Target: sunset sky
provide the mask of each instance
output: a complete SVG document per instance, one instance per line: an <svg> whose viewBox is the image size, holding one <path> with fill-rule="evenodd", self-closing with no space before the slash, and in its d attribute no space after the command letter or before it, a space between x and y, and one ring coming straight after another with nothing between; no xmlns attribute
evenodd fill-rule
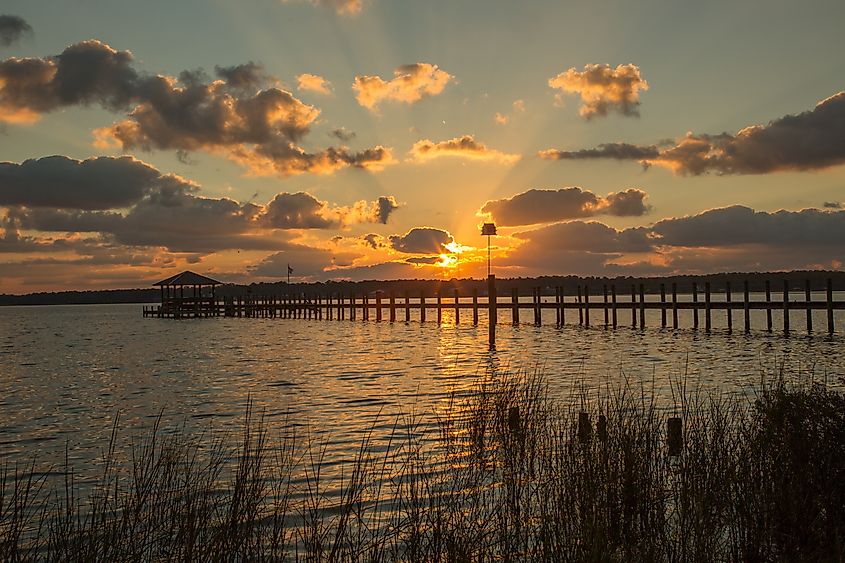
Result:
<svg viewBox="0 0 845 563"><path fill-rule="evenodd" d="M32 1L4 0L0 13L0 293L144 286L186 268L231 282L283 280L289 263L297 281L475 277L486 275L486 249L479 225L492 219L499 227L492 258L498 277L547 274L642 275L843 267L845 252L845 1L685 1L327 0Z"/></svg>

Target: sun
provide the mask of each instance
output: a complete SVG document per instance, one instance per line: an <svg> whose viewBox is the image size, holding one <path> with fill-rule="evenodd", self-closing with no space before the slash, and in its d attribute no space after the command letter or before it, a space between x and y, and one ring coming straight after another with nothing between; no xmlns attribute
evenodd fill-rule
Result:
<svg viewBox="0 0 845 563"><path fill-rule="evenodd" d="M457 266L458 262L458 257L454 255L446 254L439 254L440 261L435 264L437 266L443 268L453 268Z"/></svg>

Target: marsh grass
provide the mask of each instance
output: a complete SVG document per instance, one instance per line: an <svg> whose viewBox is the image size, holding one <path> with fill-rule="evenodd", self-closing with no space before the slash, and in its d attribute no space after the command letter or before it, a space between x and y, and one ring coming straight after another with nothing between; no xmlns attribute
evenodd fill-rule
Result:
<svg viewBox="0 0 845 563"><path fill-rule="evenodd" d="M271 427L264 415L248 407L239 432L227 435L163 430L158 421L144 439L130 446L128 461L117 463L117 420L95 485L83 490L67 461L58 480L41 471L35 462L19 467L7 465L0 474L0 559L5 561L292 560L319 561L472 561L505 560L585 561L842 560L845 552L845 397L821 385L785 385L782 380L765 386L751 399L691 393L678 384L674 405L659 405L650 391L627 384L565 402L551 397L543 375L532 373L483 381L473 393L453 397L435 413L435 436L422 416L412 412L397 417L391 433L376 435L376 424L362 435L356 456L327 474L327 443L311 436L295 436L289 423ZM683 454L668 456L667 419L683 417Z"/></svg>

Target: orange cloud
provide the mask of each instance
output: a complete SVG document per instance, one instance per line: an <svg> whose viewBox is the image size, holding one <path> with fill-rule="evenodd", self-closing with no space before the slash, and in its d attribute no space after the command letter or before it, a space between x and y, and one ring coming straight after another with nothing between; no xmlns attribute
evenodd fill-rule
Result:
<svg viewBox="0 0 845 563"><path fill-rule="evenodd" d="M512 164L520 159L520 155L504 153L490 148L478 141L471 135L463 135L463 136L439 142L435 142L428 139L417 141L412 147L409 154L413 160L422 162L441 157L448 156L479 160L498 162L504 164Z"/></svg>
<svg viewBox="0 0 845 563"><path fill-rule="evenodd" d="M353 85L353 90L360 105L374 111L382 101L395 101L410 104L415 103L424 98L440 94L454 77L441 69L436 65L428 63L416 63L399 67L394 72L394 78L387 81L378 76L356 76Z"/></svg>
<svg viewBox="0 0 845 563"><path fill-rule="evenodd" d="M298 87L299 91L307 91L314 92L319 94L328 95L332 94L331 83L321 76L307 73L297 75Z"/></svg>
<svg viewBox="0 0 845 563"><path fill-rule="evenodd" d="M598 116L606 116L611 110L627 116L638 116L639 90L648 90L649 85L641 76L639 68L634 64L619 65L614 69L606 64L587 64L582 71L577 71L574 67L548 80L549 86L567 93L580 94L582 104L579 112L581 116L588 119Z"/></svg>

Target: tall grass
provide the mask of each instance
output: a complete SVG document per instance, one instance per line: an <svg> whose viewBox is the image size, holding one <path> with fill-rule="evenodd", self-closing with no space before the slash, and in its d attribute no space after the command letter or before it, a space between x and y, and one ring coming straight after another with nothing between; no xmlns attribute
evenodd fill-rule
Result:
<svg viewBox="0 0 845 563"><path fill-rule="evenodd" d="M61 484L49 480L37 465L6 466L0 474L0 557L3 561L296 560L314 561L383 560L442 561L528 560L567 561L698 560L842 560L845 553L845 397L821 385L788 386L780 382L764 387L753 400L688 393L681 388L674 410L658 404L651 393L629 385L602 390L600 396L567 403L551 397L541 374L525 375L485 381L469 396L455 397L436 413L436 435L413 413L397 418L392 435L374 437L375 427L363 435L356 456L331 476L326 476L326 442L293 435L289 425L271 428L264 416L248 408L237 436L163 430L157 422L144 440L130 447L128 463L117 463L117 421L96 483L85 492L66 461ZM683 418L683 453L667 455L667 420L671 415Z"/></svg>

